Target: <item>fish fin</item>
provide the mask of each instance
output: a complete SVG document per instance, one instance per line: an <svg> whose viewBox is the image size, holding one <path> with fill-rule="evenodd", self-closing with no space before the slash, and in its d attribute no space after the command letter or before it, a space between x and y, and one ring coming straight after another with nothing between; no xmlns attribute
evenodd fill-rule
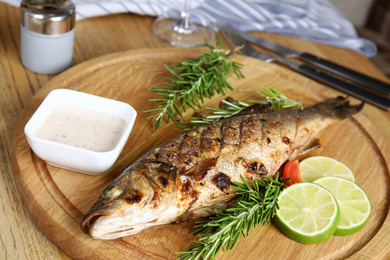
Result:
<svg viewBox="0 0 390 260"><path fill-rule="evenodd" d="M207 175L207 171L215 166L217 162L217 158L208 158L206 159L201 161L196 164L186 172L183 174L190 177L195 181L198 182L202 180Z"/></svg>
<svg viewBox="0 0 390 260"><path fill-rule="evenodd" d="M273 111L272 103L268 102L267 103L255 104L248 107L243 110L239 113L236 115L246 115L264 113L268 113Z"/></svg>
<svg viewBox="0 0 390 260"><path fill-rule="evenodd" d="M314 138L299 154L300 155L302 155L308 153L308 152L313 150L321 146L320 142L319 144L319 140L318 138Z"/></svg>
<svg viewBox="0 0 390 260"><path fill-rule="evenodd" d="M223 208L229 208L234 202L233 198L237 196L237 194L230 194L219 198L216 198L210 201L204 206L203 207L187 211L186 213L180 216L179 217L177 221L179 223L186 221L193 220L198 220L198 219L210 216L212 214L209 212L216 212L218 213L223 211L215 207L217 206Z"/></svg>
<svg viewBox="0 0 390 260"><path fill-rule="evenodd" d="M213 206L221 204L228 203L235 197L238 195L236 193L232 193L224 196L213 199L207 202L208 203L204 206Z"/></svg>

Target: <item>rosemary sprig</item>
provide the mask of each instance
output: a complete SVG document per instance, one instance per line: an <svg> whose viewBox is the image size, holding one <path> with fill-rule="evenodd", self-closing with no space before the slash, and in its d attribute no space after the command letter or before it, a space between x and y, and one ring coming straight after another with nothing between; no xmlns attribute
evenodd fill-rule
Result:
<svg viewBox="0 0 390 260"><path fill-rule="evenodd" d="M183 124L194 125L192 126L197 126L228 118L232 117L236 115L246 108L251 106L243 102L239 102L235 103L224 100L220 101L225 104L227 108L221 109L217 109L208 107L204 108L212 112L212 114L206 115L203 117L196 117L190 118L191 122L189 123L182 122Z"/></svg>
<svg viewBox="0 0 390 260"><path fill-rule="evenodd" d="M194 246L187 249L183 252L179 252L176 254L183 254L178 259L192 260L203 259L213 259L221 248L225 251L233 249L240 235L247 236L250 230L260 224L270 224L271 219L275 215L278 208L277 199L281 191L286 187L285 180L278 181L279 175L274 179L265 176L265 180L255 179L251 187L246 180L241 176L243 183L233 182L232 188L236 189L238 196L233 206L228 208L215 207L222 212L219 213L208 211L211 215L208 221L199 221L195 227L198 227L193 233L198 233L199 239Z"/></svg>
<svg viewBox="0 0 390 260"><path fill-rule="evenodd" d="M191 118L189 123L182 122L182 124L186 124L194 126L197 126L232 117L238 114L252 105L242 102L233 103L226 100L221 100L225 105L224 109L219 109L207 107L205 109L210 111L212 114L207 114L202 117L195 117ZM263 89L261 92L257 91L255 92L263 98L262 100L249 100L250 103L256 104L261 104L270 103L273 111L278 111L284 109L303 108L302 103L289 99L282 93L270 87L262 87ZM253 91L251 90L244 90L247 91Z"/></svg>
<svg viewBox="0 0 390 260"><path fill-rule="evenodd" d="M269 87L265 88L266 87L261 87L263 88L263 92L256 91L256 93L263 97L265 100L260 101L258 100L251 100L248 102L256 103L260 103L269 102L272 104L274 111L279 111L277 110L284 109L293 108L297 107L302 109L303 107L301 102L298 102L290 99L285 96L285 95L278 91L273 88Z"/></svg>
<svg viewBox="0 0 390 260"><path fill-rule="evenodd" d="M242 65L235 62L231 56L233 52L225 49L219 38L216 43L216 47L206 44L211 52L205 52L197 58L189 58L171 67L164 65L167 70L173 75L173 78L166 78L164 84L168 86L167 88L152 88L151 91L156 92L162 98L156 99L150 99L150 101L158 102L157 108L144 111L145 112L158 112L147 118L156 118L155 129L157 130L161 125L163 119L166 118L166 121L172 120L176 126L181 127L175 116L176 113L182 118L182 112L186 112L186 105L195 110L197 107L201 107L201 103L204 103L204 98L211 98L216 94L225 94L226 90L232 88L226 79L232 70L239 79L244 77L241 71Z"/></svg>

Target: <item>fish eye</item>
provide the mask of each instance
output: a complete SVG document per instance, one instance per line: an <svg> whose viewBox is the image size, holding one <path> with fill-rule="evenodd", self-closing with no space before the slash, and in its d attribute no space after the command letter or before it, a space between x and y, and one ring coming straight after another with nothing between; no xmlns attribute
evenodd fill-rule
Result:
<svg viewBox="0 0 390 260"><path fill-rule="evenodd" d="M110 198L119 196L123 191L122 187L118 185L112 185L114 186L109 186L103 193L105 196L106 197Z"/></svg>

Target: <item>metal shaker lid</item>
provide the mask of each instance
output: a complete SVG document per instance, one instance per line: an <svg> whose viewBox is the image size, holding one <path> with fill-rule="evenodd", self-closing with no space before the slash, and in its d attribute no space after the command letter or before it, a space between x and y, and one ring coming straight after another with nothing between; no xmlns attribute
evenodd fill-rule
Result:
<svg viewBox="0 0 390 260"><path fill-rule="evenodd" d="M67 0L23 0L21 3L21 10L22 14L21 21L21 25L30 31L41 34L50 35L54 35L63 34L73 29L75 25L75 6L71 1Z"/></svg>

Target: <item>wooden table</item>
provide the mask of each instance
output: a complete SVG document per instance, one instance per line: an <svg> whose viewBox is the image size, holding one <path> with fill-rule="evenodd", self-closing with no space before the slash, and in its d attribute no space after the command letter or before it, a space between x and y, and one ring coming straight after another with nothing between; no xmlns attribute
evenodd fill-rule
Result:
<svg viewBox="0 0 390 260"><path fill-rule="evenodd" d="M39 75L25 69L20 62L20 35L18 19L20 10L0 2L0 124L1 128L0 141L1 154L0 159L1 178L0 185L0 259L72 259L61 250L41 231L23 205L14 184L12 175L11 152L13 130L24 107L36 92L55 76ZM154 18L128 14L121 14L89 19L77 22L74 50L73 66L99 56L115 52L141 48L171 47L160 41L152 34L150 28ZM377 68L364 57L352 51L285 36L261 33L265 37L301 51L306 51L360 71L382 80L389 81ZM385 137L386 142L390 142L390 113L366 104L362 112L371 120ZM369 253L373 251L363 252L362 258L370 258L374 255L385 259L390 249L390 234L376 242L380 252ZM387 153L386 158L388 164L390 157ZM229 46L225 39L222 39L225 44Z"/></svg>

